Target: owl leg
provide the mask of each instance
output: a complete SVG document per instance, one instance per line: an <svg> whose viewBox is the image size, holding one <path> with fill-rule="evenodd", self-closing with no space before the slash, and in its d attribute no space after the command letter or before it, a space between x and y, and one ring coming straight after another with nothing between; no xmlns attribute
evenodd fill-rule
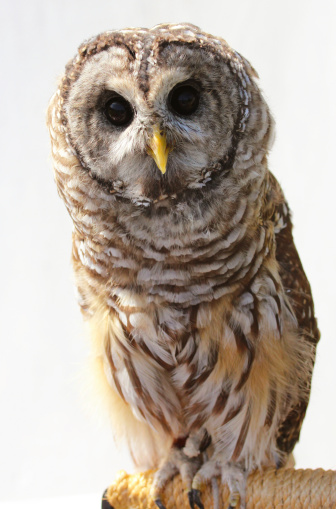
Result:
<svg viewBox="0 0 336 509"><path fill-rule="evenodd" d="M154 478L152 490L152 496L157 506L161 509L165 509L160 496L163 489L167 482L179 472L181 475L182 481L188 492L191 490L192 482L195 475L201 465L202 461L201 455L189 459L183 452L183 451L175 446L173 446L169 453L168 457L156 473Z"/></svg>
<svg viewBox="0 0 336 509"><path fill-rule="evenodd" d="M217 476L221 476L222 483L226 483L230 489L229 505L227 509L233 509L237 507L240 501L240 508L245 509L247 474L246 470L240 465L236 463L226 461L222 462L217 456L204 463L194 477L192 484L192 491L195 497L199 499L200 495L200 487L207 481L211 480Z"/></svg>
<svg viewBox="0 0 336 509"><path fill-rule="evenodd" d="M193 508L192 487L192 483L196 473L200 468L203 462L203 458L202 453L210 443L209 436L204 429L202 432L189 437L176 440L173 445L166 459L156 473L154 478L152 490L152 496L157 506L161 509L165 509L161 499L161 493L164 487L169 480L178 473L180 473L184 486L187 491L191 507ZM204 509L200 500L199 508Z"/></svg>

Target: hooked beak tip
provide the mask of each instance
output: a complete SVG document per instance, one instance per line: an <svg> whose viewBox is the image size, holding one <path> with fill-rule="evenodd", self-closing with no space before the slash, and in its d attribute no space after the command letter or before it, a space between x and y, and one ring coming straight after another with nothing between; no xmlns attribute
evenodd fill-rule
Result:
<svg viewBox="0 0 336 509"><path fill-rule="evenodd" d="M147 152L154 160L161 173L165 175L167 163L169 151L169 149L167 146L166 136L164 132L160 131L159 127L156 125L153 129L153 134L149 141L148 145Z"/></svg>

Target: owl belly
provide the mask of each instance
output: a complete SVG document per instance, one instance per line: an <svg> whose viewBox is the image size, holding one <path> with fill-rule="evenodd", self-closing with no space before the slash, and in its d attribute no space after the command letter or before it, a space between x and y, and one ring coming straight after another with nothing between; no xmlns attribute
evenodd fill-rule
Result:
<svg viewBox="0 0 336 509"><path fill-rule="evenodd" d="M162 428L165 432L174 437L185 435L202 427L205 423L219 425L224 421L225 412L240 405L245 396L232 390L240 381L246 367L246 358L233 344L229 332L223 336L223 322L220 327L216 327L216 304L212 306L206 303L189 309L178 309L170 306L164 307L148 306L147 311L127 312L125 308L111 315L109 347L106 351L107 361L107 370L110 374L110 381L122 397L131 407L136 417L145 421L155 428Z"/></svg>
<svg viewBox="0 0 336 509"><path fill-rule="evenodd" d="M213 348L201 355L199 332L190 326L190 319L193 309L178 309L168 306L158 308L151 304L146 311L126 312L125 307L111 316L109 348L106 352L107 370L111 375L110 380L121 396L131 407L137 418L145 421L155 428L159 427L174 437L184 434L191 428L195 416L192 408L193 394L201 379L205 382L214 364L214 359L210 359Z"/></svg>
<svg viewBox="0 0 336 509"><path fill-rule="evenodd" d="M116 301L110 305L108 334L108 341L105 348L106 369L111 385L131 408L136 418L149 424L153 429L162 431L173 439L193 433L205 427L214 440L218 436L229 459L243 459L247 466L267 464L276 454L275 436L280 417L297 397L295 382L288 377L288 365L295 372L293 363L300 345L296 335L285 328L281 341L276 333L271 334L268 326L267 336L258 338L258 344L252 345L245 334L247 327L245 313L229 312L230 300L224 297L216 301L186 308L148 303L140 308L133 300L132 306L119 307ZM260 319L259 325L266 328L269 318L267 314Z"/></svg>

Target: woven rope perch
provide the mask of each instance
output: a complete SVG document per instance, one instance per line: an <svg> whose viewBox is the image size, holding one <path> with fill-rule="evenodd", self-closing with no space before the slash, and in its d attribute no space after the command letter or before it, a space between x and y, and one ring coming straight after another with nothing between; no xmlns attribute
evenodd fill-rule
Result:
<svg viewBox="0 0 336 509"><path fill-rule="evenodd" d="M326 471L321 469L313 470L290 469L268 469L262 472L257 471L249 475L247 489L247 502L246 509L336 509L336 471ZM122 471L114 483L108 489L104 497L114 509L157 509L150 496L150 492L154 471L149 471L132 475ZM172 481L168 483L162 495L162 501L167 509L190 509L189 503L180 478L176 476ZM213 500L211 488L207 485L202 492L202 500L206 509L213 509ZM227 508L229 495L227 487L223 484L220 488L220 507Z"/></svg>

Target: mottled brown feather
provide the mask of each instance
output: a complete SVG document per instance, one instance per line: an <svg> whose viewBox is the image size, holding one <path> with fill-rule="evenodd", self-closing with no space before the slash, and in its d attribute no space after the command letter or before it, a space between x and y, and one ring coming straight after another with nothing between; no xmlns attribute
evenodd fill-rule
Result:
<svg viewBox="0 0 336 509"><path fill-rule="evenodd" d="M283 197L281 202L276 205L273 216L277 212L283 218L285 225L275 236L276 242L276 258L279 264L279 272L284 289L288 300L293 310L299 325L300 331L305 340L311 345L312 357L314 360L316 346L320 338L320 334L314 312L314 306L311 289L295 246L292 233L292 224L288 206ZM302 423L305 416L308 403L313 365L307 367L307 377L306 381L307 391L303 393L304 399L299 402L295 407L290 410L280 425L277 436L277 444L280 450L287 454L291 453L295 445L299 438ZM280 197L282 193L274 176L270 173L270 179L274 187L275 194ZM283 203L285 206L286 213L284 213ZM306 362L310 362L309 358Z"/></svg>

